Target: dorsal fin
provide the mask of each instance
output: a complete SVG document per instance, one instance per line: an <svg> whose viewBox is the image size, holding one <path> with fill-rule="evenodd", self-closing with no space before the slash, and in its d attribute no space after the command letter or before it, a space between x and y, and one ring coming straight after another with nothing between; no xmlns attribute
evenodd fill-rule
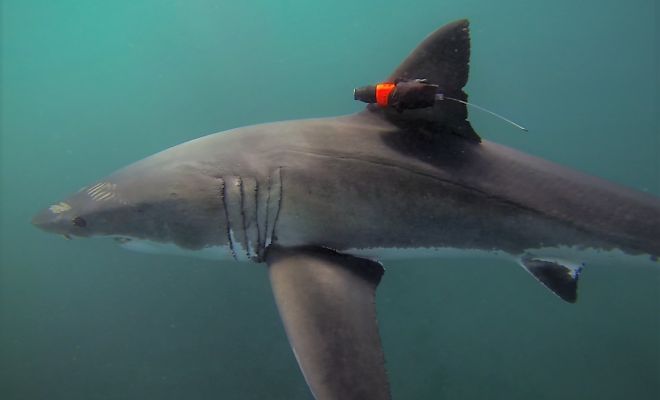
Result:
<svg viewBox="0 0 660 400"><path fill-rule="evenodd" d="M465 19L450 23L440 28L427 37L403 62L389 77L388 81L419 79L426 79L430 83L438 85L441 93L447 96L466 101L468 95L462 90L467 82L469 71L470 47L469 22ZM385 118L398 125L408 129L418 129L434 135L452 133L476 141L480 141L480 137L474 131L467 119L467 110L465 105L454 101L439 101L432 108L411 110L406 110L401 112L391 109L383 109L373 105L368 106L369 111L382 113Z"/></svg>
<svg viewBox="0 0 660 400"><path fill-rule="evenodd" d="M388 78L388 81L403 80L408 80L420 78L426 79L430 82L439 85L440 89L447 94L459 91L466 85L469 73L470 45L469 22L464 19L447 24L432 33L414 49L414 50L397 68Z"/></svg>

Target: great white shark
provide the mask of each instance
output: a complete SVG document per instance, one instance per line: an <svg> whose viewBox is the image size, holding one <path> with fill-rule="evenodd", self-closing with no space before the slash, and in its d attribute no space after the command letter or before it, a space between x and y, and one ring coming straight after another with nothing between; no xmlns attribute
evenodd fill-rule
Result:
<svg viewBox="0 0 660 400"><path fill-rule="evenodd" d="M439 257L461 253L511 258L564 301L577 301L577 283L583 266L604 257L622 257L654 263L660 255L660 199L599 179L482 139L468 123L466 105L442 100L429 109L399 111L372 105L357 114L330 118L279 122L239 128L186 142L123 168L36 214L33 224L46 231L72 237L111 237L126 248L154 252L170 252L267 264L274 295L290 344L315 399L389 399L390 392L376 319L375 292L384 270L380 263L392 258ZM438 85L443 94L466 101L470 45L468 21L460 20L442 27L426 38L390 76L387 81L425 79Z"/></svg>

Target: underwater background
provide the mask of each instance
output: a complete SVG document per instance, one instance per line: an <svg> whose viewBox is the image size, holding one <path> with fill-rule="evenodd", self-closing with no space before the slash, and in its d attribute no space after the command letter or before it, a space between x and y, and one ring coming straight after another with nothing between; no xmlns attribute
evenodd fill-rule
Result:
<svg viewBox="0 0 660 400"><path fill-rule="evenodd" d="M363 107L352 100L352 88L384 79L426 35L446 22L465 17L471 20L472 40L471 76L466 90L473 102L500 112L531 129L526 134L488 115L471 109L470 120L482 137L660 196L659 9L657 0L526 1L522 0L351 1L87 0L2 0L0 100L0 399L312 399L286 340L272 297L265 266L130 253L105 240L66 240L40 232L28 223L36 211L124 165L181 142L226 129L268 121L338 115L358 111ZM390 262L378 293L378 314L394 399L660 399L660 266L590 265L583 273L578 304L564 304L513 263L477 258Z"/></svg>

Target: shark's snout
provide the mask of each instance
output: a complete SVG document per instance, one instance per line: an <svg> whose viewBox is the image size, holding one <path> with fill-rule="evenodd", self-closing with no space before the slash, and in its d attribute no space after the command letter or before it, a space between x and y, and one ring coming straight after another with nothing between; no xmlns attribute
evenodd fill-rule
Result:
<svg viewBox="0 0 660 400"><path fill-rule="evenodd" d="M60 202L42 210L33 216L31 223L36 227L46 232L60 234L69 237L71 235L82 236L86 236L85 231L87 224L86 219L76 213L76 209L67 202Z"/></svg>
<svg viewBox="0 0 660 400"><path fill-rule="evenodd" d="M53 222L53 216L49 209L44 209L39 212L32 217L31 221L32 225L40 229L48 231Z"/></svg>
<svg viewBox="0 0 660 400"><path fill-rule="evenodd" d="M76 217L71 216L71 207L68 203L60 202L60 203L53 205L38 212L32 219L32 224L38 228L51 233L68 234L72 224L72 219Z"/></svg>

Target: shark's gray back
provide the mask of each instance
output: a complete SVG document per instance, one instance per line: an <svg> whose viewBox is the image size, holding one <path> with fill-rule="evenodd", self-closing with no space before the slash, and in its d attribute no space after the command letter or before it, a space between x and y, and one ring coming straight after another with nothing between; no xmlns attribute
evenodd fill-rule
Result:
<svg viewBox="0 0 660 400"><path fill-rule="evenodd" d="M515 254L531 248L555 246L575 246L609 250L616 248L631 254L647 253L656 256L660 253L660 207L656 198L487 141L476 143L454 136L419 138L423 133L403 130L367 112L343 118L297 121L254 127L254 135L259 135L260 157L276 160L282 172L282 203L274 235L283 245L314 244L338 249L384 247L408 248L429 247L452 247L492 250L499 249Z"/></svg>

